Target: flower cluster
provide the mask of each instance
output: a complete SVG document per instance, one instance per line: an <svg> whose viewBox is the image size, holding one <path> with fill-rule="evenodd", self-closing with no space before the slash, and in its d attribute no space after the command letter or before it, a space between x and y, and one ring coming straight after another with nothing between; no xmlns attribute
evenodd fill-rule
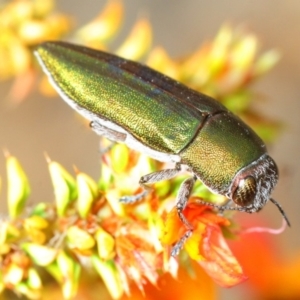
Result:
<svg viewBox="0 0 300 300"><path fill-rule="evenodd" d="M45 40L54 39L52 40L60 39L70 31L71 25L71 21L69 17L62 13L56 12L54 8L55 4L54 0L18 0L6 2L7 4L0 5L0 55L1 59L0 72L0 81L10 78L14 79L8 96L9 100L15 103L23 101L28 95L33 88L36 81L37 75L36 63L32 54L32 49L39 43ZM47 91L47 88L43 88L46 83L41 83L41 88Z"/></svg>
<svg viewBox="0 0 300 300"><path fill-rule="evenodd" d="M0 287L11 289L33 299L39 297L42 286L42 281L38 272L38 267L48 271L61 285L65 298L70 298L76 294L80 273L85 261L101 276L113 298L118 299L125 293L130 295L130 287L132 280L142 291L145 279L156 286L161 273L169 273L175 277L182 257L176 258L170 256L170 250L186 231L177 214L177 210L173 207L177 190L180 183L178 179L163 184L159 183L154 186L152 192L142 201L133 205L123 205L118 199L124 195L137 193L141 190L137 184L142 172L150 172L158 169L162 166L146 157L129 150L125 145L115 145L104 154L100 181L96 183L91 177L75 168L76 179L60 165L47 157L48 165L53 185L56 204L40 203L25 212L24 209L30 192L29 183L25 174L16 158L6 153L8 181L8 200L10 219L1 221L0 247L1 277ZM230 225L230 221L212 211L211 207L195 204L203 189L200 183L185 211L185 216L195 229L192 235L183 246L187 254L183 260L194 260L217 282L223 286L233 286L246 279L240 266L229 249L223 236L222 229Z"/></svg>
<svg viewBox="0 0 300 300"><path fill-rule="evenodd" d="M60 39L65 33L69 31L70 25L70 19L65 15L54 11L54 0L38 0L34 1L26 0L20 0L7 3L7 5L0 7L0 54L1 58L0 75L0 79L3 79L18 75L30 70L33 64L31 47L47 39Z"/></svg>

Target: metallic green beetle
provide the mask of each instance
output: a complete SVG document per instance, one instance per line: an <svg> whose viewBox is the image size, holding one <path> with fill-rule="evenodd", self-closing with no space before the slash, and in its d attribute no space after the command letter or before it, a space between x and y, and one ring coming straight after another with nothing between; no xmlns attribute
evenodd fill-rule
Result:
<svg viewBox="0 0 300 300"><path fill-rule="evenodd" d="M157 160L175 163L175 167L143 176L139 183L147 190L146 183L152 183L175 177L183 168L194 175L184 182L179 191L176 204L179 216L189 229L193 230L185 218L183 212L195 180L200 179L212 192L224 195L235 203L235 206L226 205L218 208L222 210L233 209L250 213L257 212L270 200L277 206L289 225L289 221L281 207L270 195L279 178L275 161L267 154L265 144L244 122L225 108L222 104L207 96L197 92L162 74L146 66L103 52L64 42L45 42L36 49L35 54L54 87L65 101L78 112L91 121L91 127L97 134L105 136L114 141L125 143L131 148L144 153ZM139 200L145 193L135 196L122 198L125 203Z"/></svg>

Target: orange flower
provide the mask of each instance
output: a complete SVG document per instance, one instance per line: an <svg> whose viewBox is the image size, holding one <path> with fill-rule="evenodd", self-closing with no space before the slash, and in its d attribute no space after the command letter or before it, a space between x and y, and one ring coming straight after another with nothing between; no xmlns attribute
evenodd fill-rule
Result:
<svg viewBox="0 0 300 300"><path fill-rule="evenodd" d="M183 213L194 229L193 232L184 245L184 248L190 257L198 262L201 267L206 271L215 282L224 287L230 287L242 282L247 279L240 265L231 252L224 238L221 230L221 226L229 226L229 220L217 215L213 212L211 207L189 203ZM184 232L187 230L179 218L177 212L176 207L167 215L165 227L166 232L161 241L167 245L171 245L178 241L178 236L183 236Z"/></svg>
<svg viewBox="0 0 300 300"><path fill-rule="evenodd" d="M117 256L116 261L128 278L130 278L136 283L140 290L143 290L143 279L145 278L154 285L156 285L158 278L157 270L162 269L162 258L155 250L151 241L151 236L147 228L136 223L135 224L131 223L131 225L123 226L119 236L116 239L116 250Z"/></svg>
<svg viewBox="0 0 300 300"><path fill-rule="evenodd" d="M122 300L130 299L131 300L151 300L162 299L183 300L181 299L196 300L203 299L208 300L212 300L216 299L216 290L214 282L211 279L204 271L193 264L194 269L193 276L183 267L180 267L178 271L178 275L175 279L169 274L165 274L161 275L156 286L153 285L147 282L144 287L144 294L136 287L132 285L130 295L121 297Z"/></svg>

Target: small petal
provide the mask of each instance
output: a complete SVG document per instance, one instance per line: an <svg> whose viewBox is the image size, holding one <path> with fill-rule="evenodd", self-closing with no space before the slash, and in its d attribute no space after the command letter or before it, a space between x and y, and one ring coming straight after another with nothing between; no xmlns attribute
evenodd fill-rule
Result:
<svg viewBox="0 0 300 300"><path fill-rule="evenodd" d="M101 170L101 176L98 184L101 191L107 191L114 181L113 171L111 167L108 166L104 163L102 163Z"/></svg>
<svg viewBox="0 0 300 300"><path fill-rule="evenodd" d="M26 230L28 237L31 241L37 244L44 244L46 242L47 238L46 234L42 231L34 228L29 229L31 230Z"/></svg>
<svg viewBox="0 0 300 300"><path fill-rule="evenodd" d="M0 231L0 244L1 246L7 242L9 242L19 237L21 234L20 230L9 222L1 222Z"/></svg>
<svg viewBox="0 0 300 300"><path fill-rule="evenodd" d="M28 277L27 282L28 286L32 289L40 289L42 286L41 278L40 277L36 270L34 268L30 268L28 271Z"/></svg>
<svg viewBox="0 0 300 300"><path fill-rule="evenodd" d="M95 237L97 244L98 254L100 259L105 260L112 259L115 255L115 240L112 235L105 231L104 229L100 228L96 231Z"/></svg>
<svg viewBox="0 0 300 300"><path fill-rule="evenodd" d="M72 176L59 164L57 162L51 161L47 156L48 165L51 178L54 189L55 198L57 207L57 212L59 216L63 216L65 213L68 206L77 196L77 189L76 182Z"/></svg>
<svg viewBox="0 0 300 300"><path fill-rule="evenodd" d="M49 225L48 221L41 217L37 215L34 215L30 217L25 219L24 223L24 227L29 229L30 230L32 228L40 229L44 229L48 227Z"/></svg>
<svg viewBox="0 0 300 300"><path fill-rule="evenodd" d="M89 44L91 46L100 46L114 37L117 32L120 28L122 20L123 10L123 6L122 1L116 0L110 0L98 16L94 20L87 24L78 31L77 36L82 40Z"/></svg>
<svg viewBox="0 0 300 300"><path fill-rule="evenodd" d="M36 265L41 266L46 266L52 263L55 259L57 255L58 251L55 249L46 246L34 244L35 243L25 243L21 246L31 258Z"/></svg>
<svg viewBox="0 0 300 300"><path fill-rule="evenodd" d="M221 233L220 228L216 227L212 227L208 226L205 233L203 237L203 242L201 251L203 255L203 260L199 261L199 263L211 277L211 278L221 286L226 287L231 287L236 285L246 280L247 280L247 276L243 272L242 268L235 257L234 257Z"/></svg>
<svg viewBox="0 0 300 300"><path fill-rule="evenodd" d="M8 203L9 213L12 218L15 218L22 213L24 207L27 199L30 193L30 188L29 183L27 177L22 168L20 164L16 158L7 153L6 154L6 162L8 182Z"/></svg>
<svg viewBox="0 0 300 300"><path fill-rule="evenodd" d="M264 74L274 67L280 59L281 56L278 50L276 50L272 49L264 53L259 57L257 61L254 65L253 70L253 76L256 77L260 76Z"/></svg>
<svg viewBox="0 0 300 300"><path fill-rule="evenodd" d="M182 223L178 217L178 213L176 209L174 207L167 215L165 223L165 232L163 236L161 238L161 242L164 244L171 245L177 241L180 237L180 233L182 232L182 227L184 227Z"/></svg>
<svg viewBox="0 0 300 300"><path fill-rule="evenodd" d="M80 250L87 250L93 248L95 244L95 240L89 233L82 229L76 226L72 226L68 228L67 233L68 240L69 244L69 247L72 248Z"/></svg>
<svg viewBox="0 0 300 300"><path fill-rule="evenodd" d="M174 79L180 80L179 79L179 68L172 60L168 55L166 51L166 50L161 47L155 47L149 54L147 60L147 65L155 69L160 72L161 72Z"/></svg>
<svg viewBox="0 0 300 300"><path fill-rule="evenodd" d="M78 287L80 271L81 271L81 267L79 263L74 260L75 259L66 253L66 252L62 251L58 254L57 260L57 264L60 271L63 277L63 282L61 282L62 286L62 290L63 294L66 299L70 299L76 295Z"/></svg>
<svg viewBox="0 0 300 300"><path fill-rule="evenodd" d="M33 12L35 16L41 18L45 17L49 14L51 13L54 8L54 0L36 0L32 2L33 8Z"/></svg>
<svg viewBox="0 0 300 300"><path fill-rule="evenodd" d="M123 294L123 288L120 276L113 260L107 261L102 261L98 256L94 255L93 254L92 261L94 266L96 270L99 274L104 282L110 294L113 299L119 299Z"/></svg>
<svg viewBox="0 0 300 300"><path fill-rule="evenodd" d="M37 45L37 44L42 42L47 36L48 39L49 35L49 26L42 20L28 20L24 22L23 22L21 28L20 26L18 34L22 41L28 45Z"/></svg>
<svg viewBox="0 0 300 300"><path fill-rule="evenodd" d="M83 173L79 172L78 171L76 178L78 193L77 202L77 206L79 215L83 218L87 217L90 211L95 200L97 199L98 195L98 187L95 181L89 176Z"/></svg>
<svg viewBox="0 0 300 300"><path fill-rule="evenodd" d="M113 170L118 173L123 173L126 169L128 165L129 161L129 151L128 147L124 144L118 144L114 145L111 151L111 155L112 165Z"/></svg>
<svg viewBox="0 0 300 300"><path fill-rule="evenodd" d="M140 19L134 26L130 34L127 38L115 53L118 55L127 59L138 60L142 58L150 48L152 41L152 33L151 26L148 20L144 19Z"/></svg>
<svg viewBox="0 0 300 300"><path fill-rule="evenodd" d="M2 270L0 268L0 294L4 291L5 287L4 283L3 278Z"/></svg>
<svg viewBox="0 0 300 300"><path fill-rule="evenodd" d="M185 249L191 258L199 263L203 267L213 280L222 286L228 287L233 286L247 279L241 267L229 249L222 234L220 226L229 226L229 221L223 217L216 215L210 207L193 203L189 203L185 209L184 214L187 219L192 225L194 229L191 237L188 238L184 245ZM177 209L175 207L167 216L165 224L166 232L162 239L162 242L171 245L178 241L183 235L186 230L185 226L178 217Z"/></svg>
<svg viewBox="0 0 300 300"><path fill-rule="evenodd" d="M208 54L207 61L209 68L208 72L210 72L212 77L213 76L217 76L220 72L224 71L224 69L226 66L227 62L228 52L232 39L233 32L231 27L227 25L223 25L212 42L212 45L210 50Z"/></svg>
<svg viewBox="0 0 300 300"><path fill-rule="evenodd" d="M16 285L21 282L24 276L25 272L25 270L17 265L12 263L5 272L4 279L4 283L7 285Z"/></svg>
<svg viewBox="0 0 300 300"><path fill-rule="evenodd" d="M22 282L15 286L16 293L17 292L25 296L27 297L25 298L37 300L40 299L41 295L41 291L38 289L34 289L29 286L27 282Z"/></svg>
<svg viewBox="0 0 300 300"><path fill-rule="evenodd" d="M254 60L256 52L257 52L258 42L256 36L252 34L248 34L235 43L231 51L230 56L230 61L231 67L235 69L236 70L242 71L243 73L248 71L252 64Z"/></svg>

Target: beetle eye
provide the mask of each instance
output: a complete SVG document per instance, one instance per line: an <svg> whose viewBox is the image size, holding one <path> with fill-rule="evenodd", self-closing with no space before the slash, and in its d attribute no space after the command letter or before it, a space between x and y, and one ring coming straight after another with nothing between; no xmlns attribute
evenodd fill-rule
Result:
<svg viewBox="0 0 300 300"><path fill-rule="evenodd" d="M252 203L253 203L256 193L257 189L256 188L256 182L254 178L255 177L249 176L240 181L238 186L234 192L232 196L232 200L237 204L243 207L247 206Z"/></svg>

